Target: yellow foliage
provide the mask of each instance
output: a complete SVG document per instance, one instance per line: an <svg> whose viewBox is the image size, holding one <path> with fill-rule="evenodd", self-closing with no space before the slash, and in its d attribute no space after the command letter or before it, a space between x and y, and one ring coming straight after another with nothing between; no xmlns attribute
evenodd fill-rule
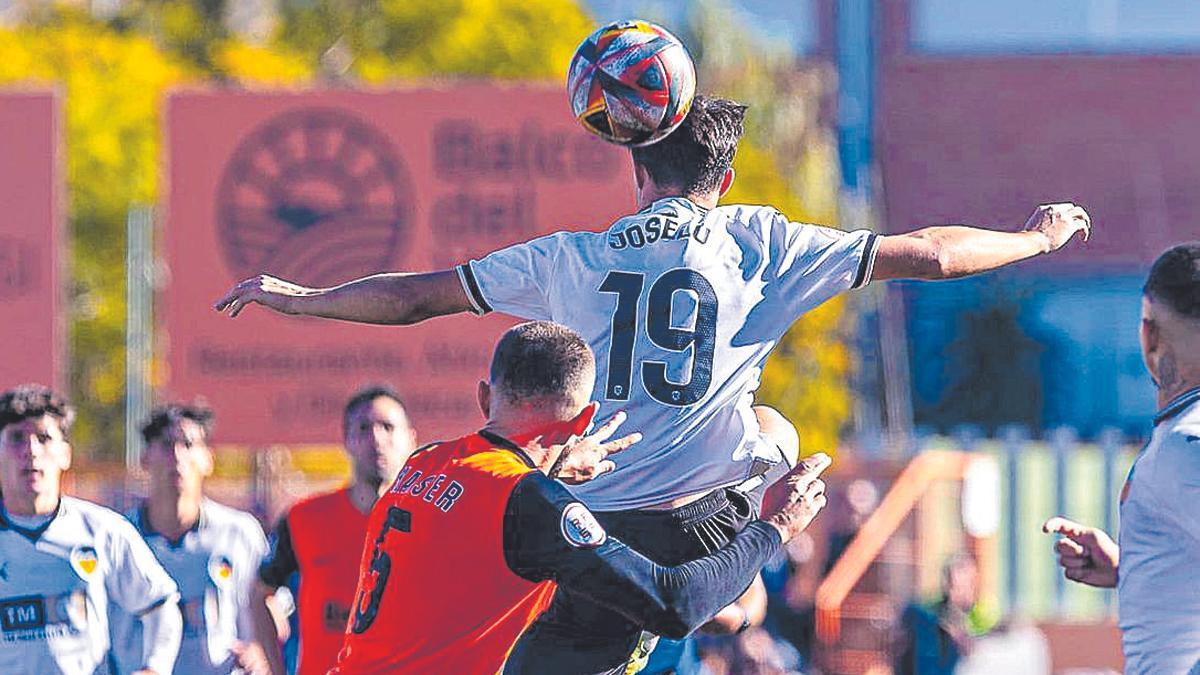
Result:
<svg viewBox="0 0 1200 675"><path fill-rule="evenodd" d="M841 327L845 300L837 297L801 318L784 336L765 365L757 399L780 410L799 429L803 453L836 451L839 433L851 416L851 402L848 381L853 360ZM771 204L794 221L832 223L836 181L832 173L837 164L832 158L832 146L812 148L802 164L803 178L812 183L812 194L826 198L802 201L773 155L760 147L751 136L742 142L734 163L736 180L723 202Z"/></svg>
<svg viewBox="0 0 1200 675"><path fill-rule="evenodd" d="M238 41L224 41L213 50L213 64L220 72L245 85L278 86L294 85L311 81L313 74L311 65L297 55L277 49L272 49L251 45Z"/></svg>
<svg viewBox="0 0 1200 675"><path fill-rule="evenodd" d="M294 48L317 53L341 39L354 58L351 71L365 82L376 84L401 79L420 79L441 75L511 79L563 78L574 48L594 27L576 3L557 0L447 0L440 2L414 2L410 0L385 0L364 5L317 0L302 7L286 7L281 40Z"/></svg>
<svg viewBox="0 0 1200 675"><path fill-rule="evenodd" d="M111 446L119 442L124 370L123 345L124 313L124 217L131 204L153 204L158 194L159 119L161 98L165 88L192 76L185 66L163 55L149 38L108 30L83 14L69 12L44 25L0 30L0 86L52 86L65 93L66 179L68 189L72 247L71 270L74 281L71 334L73 396L82 410L75 437L79 446Z"/></svg>

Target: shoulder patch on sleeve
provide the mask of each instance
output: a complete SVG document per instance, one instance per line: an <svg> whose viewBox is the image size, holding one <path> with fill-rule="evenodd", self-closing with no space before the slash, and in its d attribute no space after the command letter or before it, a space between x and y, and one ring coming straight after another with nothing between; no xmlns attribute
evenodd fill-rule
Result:
<svg viewBox="0 0 1200 675"><path fill-rule="evenodd" d="M572 502L564 508L561 518L561 533L565 540L572 546L578 548L594 548L603 544L607 538L607 534L591 512L581 502Z"/></svg>

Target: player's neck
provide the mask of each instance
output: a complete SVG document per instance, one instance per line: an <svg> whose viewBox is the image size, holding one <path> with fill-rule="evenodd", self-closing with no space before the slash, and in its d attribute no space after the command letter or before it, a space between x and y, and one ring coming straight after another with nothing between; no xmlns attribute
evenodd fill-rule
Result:
<svg viewBox="0 0 1200 675"><path fill-rule="evenodd" d="M378 498L390 488L390 482L382 481L377 483L355 478L347 488L350 501L355 509L364 514L369 514Z"/></svg>
<svg viewBox="0 0 1200 675"><path fill-rule="evenodd" d="M26 517L32 517L50 515L58 508L61 494L57 493L43 493L24 498L5 497L3 501L3 507L5 512L12 515Z"/></svg>
<svg viewBox="0 0 1200 675"><path fill-rule="evenodd" d="M151 496L147 504L147 514L151 530L169 539L177 539L185 533L196 526L200 518L202 497L200 493L193 495L182 492L177 494L165 493Z"/></svg>
<svg viewBox="0 0 1200 675"><path fill-rule="evenodd" d="M1158 407L1160 411L1177 398L1187 392L1195 389L1200 388L1200 372L1191 377L1182 377L1169 387L1163 387L1158 389Z"/></svg>
<svg viewBox="0 0 1200 675"><path fill-rule="evenodd" d="M638 210L645 209L659 200L673 197L686 199L699 206L709 209L715 208L718 204L720 194L716 191L706 195L686 194L675 188L667 189L661 189L652 184L647 184L638 191Z"/></svg>
<svg viewBox="0 0 1200 675"><path fill-rule="evenodd" d="M560 434L552 429L543 434L548 422L544 418L530 419L491 418L483 430L509 441L518 446L521 450L538 469L544 472L552 465L555 458L553 444L565 442L566 438L559 438ZM531 430L540 430L532 434L531 439Z"/></svg>

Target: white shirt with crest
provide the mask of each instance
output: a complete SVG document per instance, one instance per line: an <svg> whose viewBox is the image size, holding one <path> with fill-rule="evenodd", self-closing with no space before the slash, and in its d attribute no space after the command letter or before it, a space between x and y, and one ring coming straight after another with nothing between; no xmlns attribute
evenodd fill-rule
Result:
<svg viewBox="0 0 1200 675"><path fill-rule="evenodd" d="M201 675L238 672L231 650L234 641L253 638L252 617L248 608L257 571L268 547L262 527L253 515L205 498L202 503L200 521L177 541L172 541L150 530L144 509L135 509L128 516L179 589L183 628L183 636L174 672ZM118 614L113 620L116 663L120 673L128 673L140 667L141 624L128 615Z"/></svg>
<svg viewBox="0 0 1200 675"><path fill-rule="evenodd" d="M643 441L613 457L617 470L571 490L595 510L636 509L747 480L765 463L778 463L780 452L762 440L751 405L764 363L782 335L799 317L838 294L869 282L878 237L867 230L849 232L791 221L771 206L733 205L706 209L682 197L662 198L643 211L618 220L605 232L560 232L503 249L457 268L476 313L499 312L526 319L553 320L579 332L595 352L597 372L593 400L603 401L602 417L623 409L629 416L621 432L641 431Z"/></svg>
<svg viewBox="0 0 1200 675"><path fill-rule="evenodd" d="M1195 389L1175 399L1156 416L1152 437L1131 468L1120 508L1118 604L1127 675L1162 675L1188 672L1200 665L1200 478L1200 389Z"/></svg>
<svg viewBox="0 0 1200 675"><path fill-rule="evenodd" d="M86 675L109 672L110 616L117 609L136 616L176 598L176 586L130 523L120 515L93 502L62 496L57 512L45 525L31 531L20 527L5 518L0 520L0 673L7 675L45 675L59 673ZM138 664L169 668L169 664Z"/></svg>

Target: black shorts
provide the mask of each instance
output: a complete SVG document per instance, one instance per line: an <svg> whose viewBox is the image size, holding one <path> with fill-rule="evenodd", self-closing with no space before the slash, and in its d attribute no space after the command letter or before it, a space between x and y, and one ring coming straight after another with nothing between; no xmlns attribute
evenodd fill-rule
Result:
<svg viewBox="0 0 1200 675"><path fill-rule="evenodd" d="M674 566L714 553L757 517L765 488L790 470L785 461L769 466L737 487L721 488L696 501L673 510L645 510L598 512L594 514L608 533L661 566ZM519 639L504 668L504 675L603 675L623 673L642 633L641 627L624 616L560 585L549 607Z"/></svg>

